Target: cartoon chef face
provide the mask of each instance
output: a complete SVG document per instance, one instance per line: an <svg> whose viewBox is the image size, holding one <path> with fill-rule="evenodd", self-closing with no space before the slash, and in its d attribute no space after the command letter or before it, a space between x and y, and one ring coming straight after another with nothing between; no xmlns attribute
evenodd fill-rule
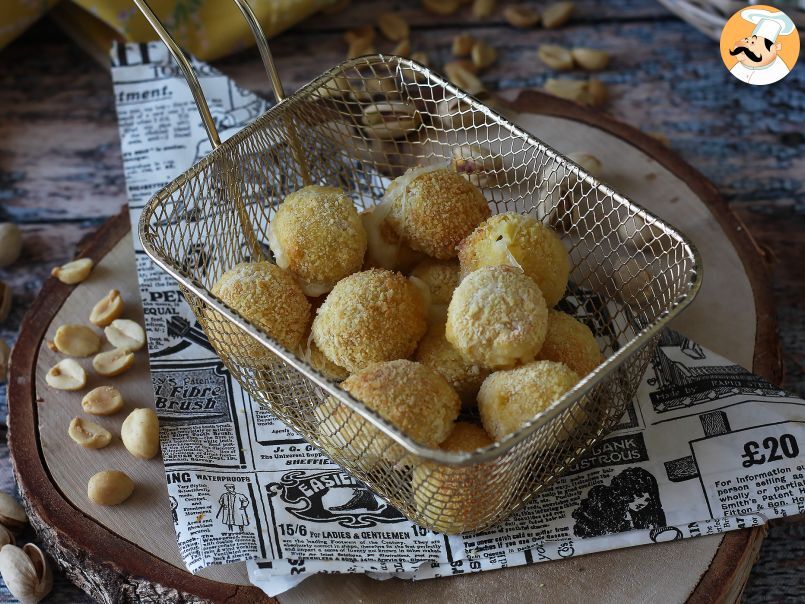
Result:
<svg viewBox="0 0 805 604"><path fill-rule="evenodd" d="M745 66L751 68L756 68L763 67L772 63L777 58L778 54L782 47L780 43L773 43L770 39L755 35L738 40L730 51L730 55L737 57L737 60Z"/></svg>

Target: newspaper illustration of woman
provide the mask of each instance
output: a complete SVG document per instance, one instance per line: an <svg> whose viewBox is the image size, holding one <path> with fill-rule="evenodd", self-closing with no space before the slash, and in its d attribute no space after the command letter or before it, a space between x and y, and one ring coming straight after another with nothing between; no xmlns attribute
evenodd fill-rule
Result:
<svg viewBox="0 0 805 604"><path fill-rule="evenodd" d="M222 523L228 525L228 532L234 532L233 526L238 526L241 533L244 532L244 527L250 524L248 513L247 511L250 504L250 499L245 495L235 492L235 488L234 484L225 484L226 492L219 497L219 508L216 517L221 519Z"/></svg>
<svg viewBox="0 0 805 604"><path fill-rule="evenodd" d="M577 509L571 515L576 521L573 530L577 537L591 537L639 529L655 529L665 526L666 520L659 496L657 481L651 473L641 468L633 467L625 470L613 477L609 486L599 485L592 487Z"/></svg>

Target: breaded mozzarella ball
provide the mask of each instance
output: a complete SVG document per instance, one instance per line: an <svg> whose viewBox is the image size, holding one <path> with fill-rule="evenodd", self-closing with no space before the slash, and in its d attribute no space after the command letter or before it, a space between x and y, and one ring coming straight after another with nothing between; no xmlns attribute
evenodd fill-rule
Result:
<svg viewBox="0 0 805 604"><path fill-rule="evenodd" d="M490 215L489 204L480 190L451 169L431 166L411 169L391 183L384 197L384 204L390 204L389 222L393 228L413 250L423 252L431 257L444 260L457 257L456 246Z"/></svg>
<svg viewBox="0 0 805 604"><path fill-rule="evenodd" d="M310 323L310 304L293 276L273 263L272 262L240 263L222 275L212 287L212 293L252 323L264 331L281 345L290 350L297 350ZM270 362L275 356L215 311L208 309L205 315L206 332L212 343L233 356L240 362Z"/></svg>
<svg viewBox="0 0 805 604"><path fill-rule="evenodd" d="M312 328L313 339L320 350L330 361L352 373L360 370L374 363L410 357L424 334L427 326L425 305L417 288L401 274L381 269L372 269L350 275L337 283L317 312Z"/></svg>
<svg viewBox="0 0 805 604"><path fill-rule="evenodd" d="M420 279L428 286L431 293L431 302L434 304L441 304L445 305L449 304L453 292L459 284L460 268L457 262L453 261L445 261L425 260L416 266L411 273L411 275Z"/></svg>
<svg viewBox="0 0 805 604"><path fill-rule="evenodd" d="M466 360L461 354L445 337L445 325L443 320L439 322L432 322L418 347L414 359L440 373L454 388L466 407L475 407L475 398L482 382L490 372L478 364Z"/></svg>
<svg viewBox="0 0 805 604"><path fill-rule="evenodd" d="M439 532L450 534L477 529L480 525L490 522L497 508L502 508L500 500L506 491L489 486L489 465L450 466L440 465L424 461L413 469L411 483L415 505L424 522ZM451 452L471 452L494 443L481 426L469 422L459 421L448 438L440 445L440 449Z"/></svg>
<svg viewBox="0 0 805 604"><path fill-rule="evenodd" d="M461 406L458 396L441 375L418 363L404 359L374 364L352 374L341 384L342 388L416 442L427 447L436 447L450 435ZM321 408L317 418L322 422L319 429L323 442L340 448L350 456L365 456L368 463L381 457L389 461L398 462L403 454L403 449L361 416L331 397Z"/></svg>
<svg viewBox="0 0 805 604"><path fill-rule="evenodd" d="M489 435L497 441L503 440L507 435L517 432L522 426L544 411L554 402L575 386L580 378L578 374L562 363L547 361L537 361L527 365L513 369L496 372L487 377L480 389L478 396L478 406L483 426Z"/></svg>
<svg viewBox="0 0 805 604"><path fill-rule="evenodd" d="M541 290L533 280L514 267L506 266L488 266L467 275L454 292L448 308L446 338L469 361L490 369L505 368L532 361L542 346L547 330L547 308Z"/></svg>
<svg viewBox="0 0 805 604"><path fill-rule="evenodd" d="M420 252L414 251L393 229L388 219L388 214L391 208L387 205L380 204L364 210L360 215L367 237L368 244L364 265L364 269L375 268L381 268L406 272L419 262L425 256Z"/></svg>
<svg viewBox="0 0 805 604"><path fill-rule="evenodd" d="M367 236L362 223L351 199L339 188L311 185L289 194L278 209L269 227L269 245L279 266L288 270L298 279L306 295L314 297L330 291L338 280L361 269L367 245Z"/></svg>
<svg viewBox="0 0 805 604"><path fill-rule="evenodd" d="M564 295L567 286L570 270L570 263L568 254L557 234L534 217L515 213L503 213L491 217L471 233L459 246L458 255L463 276L483 266L502 265L509 265L518 267L538 284L544 296L548 307L553 307Z"/></svg>
<svg viewBox="0 0 805 604"><path fill-rule="evenodd" d="M603 360L603 356L592 332L586 325L564 312L549 309L548 318L548 325L546 337L537 359L564 363L582 377L594 370Z"/></svg>

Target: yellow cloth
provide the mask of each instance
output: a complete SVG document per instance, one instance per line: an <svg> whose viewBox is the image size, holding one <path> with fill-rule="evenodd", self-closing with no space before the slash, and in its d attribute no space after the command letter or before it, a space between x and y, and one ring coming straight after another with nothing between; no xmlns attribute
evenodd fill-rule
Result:
<svg viewBox="0 0 805 604"><path fill-rule="evenodd" d="M232 0L151 0L149 4L171 34L184 49L201 59L208 60L223 56L255 44L248 26ZM60 15L70 15L70 21L94 41L98 42L99 20L120 39L135 42L143 42L158 38L131 0L62 0L62 5L70 5L68 11L62 10L68 7L61 6L55 17L58 22ZM249 0L267 36L272 36L306 18L323 7L332 5L336 0ZM60 0L0 0L0 49L7 45L40 17L49 11Z"/></svg>

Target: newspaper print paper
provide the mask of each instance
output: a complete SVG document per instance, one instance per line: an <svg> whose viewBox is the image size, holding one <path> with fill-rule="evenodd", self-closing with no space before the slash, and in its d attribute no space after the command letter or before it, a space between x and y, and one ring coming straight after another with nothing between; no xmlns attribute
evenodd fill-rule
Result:
<svg viewBox="0 0 805 604"><path fill-rule="evenodd" d="M416 526L257 405L222 366L173 281L147 258L135 235L135 251L148 333L150 360L168 489L180 552L190 572L212 565L248 560L251 581L273 596L315 573L365 573L379 579L395 575L419 580L571 557L604 550L693 537L760 525L770 518L805 512L805 403L674 332L665 333L636 397L617 429L547 491L500 526L470 537L443 536ZM188 88L163 46L153 43L118 45L112 51L114 85L132 225L135 232L141 210L153 194L211 150ZM194 62L223 140L266 110L270 105L204 63Z"/></svg>

